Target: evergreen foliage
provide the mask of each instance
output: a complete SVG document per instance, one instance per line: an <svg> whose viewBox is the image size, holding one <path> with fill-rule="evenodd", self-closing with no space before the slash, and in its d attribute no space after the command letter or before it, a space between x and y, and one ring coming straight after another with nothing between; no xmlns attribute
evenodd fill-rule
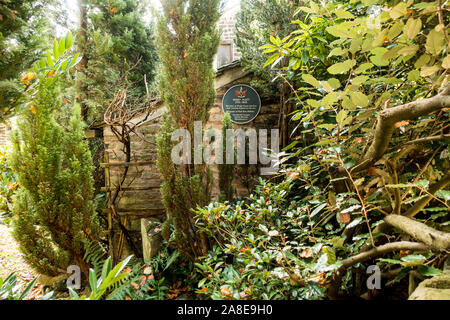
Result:
<svg viewBox="0 0 450 320"><path fill-rule="evenodd" d="M146 1L122 0L99 0L93 1L81 0L81 24L77 41L78 49L83 57L77 77L77 99L82 105L83 118L90 123L97 120L103 120L103 112L111 101L118 85L125 85L133 89L134 94L144 97L146 93L144 75L150 84L154 78L157 58L153 40L152 25L144 21Z"/></svg>
<svg viewBox="0 0 450 320"><path fill-rule="evenodd" d="M267 59L259 48L269 42L271 37L280 37L281 39L287 36L296 29L292 21L293 16L297 9L297 7L301 1L283 0L241 0L241 9L237 15L236 30L236 37L235 41L238 48L242 55L241 62L245 69L254 73L259 79L251 84L267 92L277 92L277 82L272 82L273 75L264 65Z"/></svg>
<svg viewBox="0 0 450 320"><path fill-rule="evenodd" d="M12 169L17 174L20 187L14 197L13 216L13 234L28 263L40 273L52 276L65 271L70 264L77 264L83 273L87 275L90 265L83 260L85 254L87 241L98 241L102 232L95 210L93 199L92 159L87 143L84 138L84 125L80 115L80 106L63 108L60 79L62 72L80 60L67 54L66 48L70 47L71 35L60 41L55 52L59 58L54 55L38 63L42 68L35 67L36 73L29 73L34 82L30 84L28 102L22 105L18 113L17 128L12 136L12 149L9 160Z"/></svg>
<svg viewBox="0 0 450 320"><path fill-rule="evenodd" d="M224 156L223 164L218 166L219 184L220 193L219 197L219 201L223 202L226 201L232 201L235 189L234 190L233 183L235 164L226 164L225 154ZM223 150L229 152L234 152L234 150L230 151L226 150L226 135L228 129L233 129L231 118L229 113L225 113L222 122L222 136Z"/></svg>
<svg viewBox="0 0 450 320"><path fill-rule="evenodd" d="M162 2L163 14L159 16L157 27L157 41L159 54L162 65L162 70L160 76L160 89L161 95L168 106L170 118L166 116L161 131L161 135L158 140L158 167L164 179L164 183L161 191L168 216L174 227L174 237L177 247L182 253L191 258L195 258L207 252L208 244L203 234L197 232L193 219L191 208L209 203L210 196L211 172L203 165L182 164L178 166L173 164L171 157L172 144L171 137L172 130L179 128L188 130L193 140L194 122L199 121L206 122L209 118L209 110L213 105L215 98L213 60L219 45L219 33L216 26L219 16L219 0L196 1L178 0L168 0Z"/></svg>
<svg viewBox="0 0 450 320"><path fill-rule="evenodd" d="M23 87L20 83L20 75L29 66L41 57L47 47L48 39L51 34L49 26L49 21L52 13L49 9L49 5L54 1L39 1L33 0L13 1L1 0L0 3L0 106L0 121L8 117L14 112L16 107L24 93Z"/></svg>

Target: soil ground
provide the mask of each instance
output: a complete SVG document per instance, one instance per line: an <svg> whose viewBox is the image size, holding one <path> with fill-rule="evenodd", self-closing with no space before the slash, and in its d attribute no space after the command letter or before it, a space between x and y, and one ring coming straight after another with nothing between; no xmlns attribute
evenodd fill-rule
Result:
<svg viewBox="0 0 450 320"><path fill-rule="evenodd" d="M4 279L12 272L15 272L18 279L18 283L22 285L23 287L30 282L38 275L25 261L22 254L19 250L17 242L14 239L11 234L11 230L8 226L0 224L0 277ZM32 300L42 298L42 287L40 284L36 284L27 298Z"/></svg>

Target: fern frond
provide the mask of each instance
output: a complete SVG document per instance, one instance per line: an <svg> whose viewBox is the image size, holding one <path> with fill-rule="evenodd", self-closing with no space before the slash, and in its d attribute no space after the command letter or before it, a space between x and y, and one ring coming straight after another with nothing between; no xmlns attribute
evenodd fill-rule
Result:
<svg viewBox="0 0 450 320"><path fill-rule="evenodd" d="M85 248L85 253L83 259L86 263L90 264L95 272L96 277L100 277L102 271L103 263L107 256L107 251L105 247L99 242L93 241L88 241L84 240Z"/></svg>

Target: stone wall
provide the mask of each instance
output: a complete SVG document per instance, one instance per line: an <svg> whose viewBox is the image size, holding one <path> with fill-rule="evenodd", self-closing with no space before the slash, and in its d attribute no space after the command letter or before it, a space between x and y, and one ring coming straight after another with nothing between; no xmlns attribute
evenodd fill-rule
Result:
<svg viewBox="0 0 450 320"><path fill-rule="evenodd" d="M210 111L210 118L204 129L206 130L210 128L221 131L222 129L222 121L224 114L222 107L222 100L224 95L232 86L240 84L245 84L249 85L253 77L250 73L243 72L239 63L234 63L230 65L218 70L216 81L216 90L217 94L215 103L213 107ZM252 122L243 125L239 124L233 124L233 128L246 130L252 128L257 130L262 129L267 129L269 137L268 146L270 146L270 130L277 128L279 115L279 106L273 98L260 93L261 103L262 104L260 113ZM233 183L236 190L236 198L240 199L249 195L253 186L259 177L259 165L236 165L234 182ZM215 201L220 193L218 183L214 183L212 192ZM211 169L214 175L214 181L218 182L218 169L217 165L212 165Z"/></svg>
<svg viewBox="0 0 450 320"><path fill-rule="evenodd" d="M222 15L218 22L218 27L221 33L221 39L217 56L216 56L214 65L218 68L224 65L240 59L241 58L241 54L238 49L234 42L235 37L236 39L235 29L236 19L236 15L239 10L239 6L235 6L237 7L232 7L225 10Z"/></svg>
<svg viewBox="0 0 450 320"><path fill-rule="evenodd" d="M118 210L125 213L130 216L142 216L157 215L162 213L164 208L162 204L159 189L162 182L160 175L156 167L156 159L157 155L156 142L156 135L160 129L160 116L163 110L159 110L146 122L135 130L137 134L131 134L131 162L136 164L130 166L123 186L126 188L132 188L135 190L126 190L121 193L120 200L118 204ZM122 150L124 146L118 140L110 128L106 127L104 129L105 154L107 154L109 166L106 184L113 188L119 185L119 180L122 180L124 169L125 168L121 163L125 162L125 154ZM133 121L138 121L141 119L136 119Z"/></svg>
<svg viewBox="0 0 450 320"><path fill-rule="evenodd" d="M127 227L139 242L140 238L141 218L155 218L162 221L165 216L159 188L163 182L156 166L157 151L156 146L156 136L160 129L160 120L165 107L161 106L147 121L138 128L137 133L131 136L132 162L146 162L145 165L130 166L124 186L135 190L122 190L118 207L121 215L127 217ZM230 87L237 84L249 84L253 76L249 73L243 71L239 62L218 69L215 84L217 95L215 103L210 112L210 118L204 129L213 128L222 132L222 121L224 114L221 106L223 96ZM114 135L110 128L104 128L103 132L105 145L105 152L110 164L107 168L106 184L113 187L117 185L124 167L113 165L125 162L125 154L121 151L123 146ZM279 116L279 107L275 99L260 94L262 105L260 115L253 121L244 125L233 124L235 129L268 129L270 139L270 130L277 127ZM235 173L234 186L236 190L236 198L242 198L248 195L259 176L259 165L237 165ZM212 164L211 169L214 176L214 183L212 189L213 199L217 200L219 195L218 176L218 167ZM131 252L125 243L123 256ZM135 123L141 119L134 119Z"/></svg>
<svg viewBox="0 0 450 320"><path fill-rule="evenodd" d="M124 183L124 190L120 192L118 199L116 203L119 215L123 217L122 221L133 239L136 246L140 248L142 244L141 225L141 218L147 218L152 217L161 222L165 217L164 210L159 189L162 183L160 175L156 167L156 157L157 153L156 144L156 135L160 129L160 115L163 110L158 110L148 121L136 129L136 133L131 135L131 162L136 164L130 166ZM123 176L125 167L121 164L126 161L123 149L123 145L117 138L109 127L105 127L103 131L105 147L105 185L104 191L115 190ZM123 241L123 249L121 258L135 253L133 253L127 241ZM120 242L120 231L115 229L113 238L115 253ZM133 121L139 121L142 119L134 119ZM107 209L104 213L109 213Z"/></svg>
<svg viewBox="0 0 450 320"><path fill-rule="evenodd" d="M8 145L9 143L9 139L8 134L9 130L8 126L4 124L0 124L0 148L2 148Z"/></svg>

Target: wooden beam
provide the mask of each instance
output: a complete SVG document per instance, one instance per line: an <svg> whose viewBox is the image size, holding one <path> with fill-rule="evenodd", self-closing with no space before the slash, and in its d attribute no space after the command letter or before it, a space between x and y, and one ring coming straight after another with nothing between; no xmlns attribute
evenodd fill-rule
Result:
<svg viewBox="0 0 450 320"><path fill-rule="evenodd" d="M149 216L154 216L164 214L165 210L163 209L134 209L136 210L131 209L127 210L124 209L120 210L120 209L115 211L121 216L144 216L142 217ZM112 209L103 209L102 212L105 213L110 213Z"/></svg>
<svg viewBox="0 0 450 320"><path fill-rule="evenodd" d="M102 163L99 165L103 168L118 167L124 167L141 166L145 166L155 164L155 161L139 161L135 162L118 162L106 163Z"/></svg>
<svg viewBox="0 0 450 320"><path fill-rule="evenodd" d="M146 191L160 189L160 186L154 186L152 187L123 187L122 186L121 191ZM102 187L101 190L103 192L113 191L117 189L114 187Z"/></svg>
<svg viewBox="0 0 450 320"><path fill-rule="evenodd" d="M89 129L85 130L85 138L90 139L103 137L103 129Z"/></svg>

